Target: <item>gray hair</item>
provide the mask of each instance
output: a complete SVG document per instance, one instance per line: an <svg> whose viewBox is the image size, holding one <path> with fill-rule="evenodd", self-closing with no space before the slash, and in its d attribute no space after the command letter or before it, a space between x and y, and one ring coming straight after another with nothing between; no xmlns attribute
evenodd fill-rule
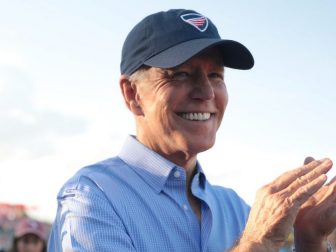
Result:
<svg viewBox="0 0 336 252"><path fill-rule="evenodd" d="M144 65L140 67L140 68L130 75L128 77L130 81L135 83L138 79L142 77L145 72L151 67L149 66Z"/></svg>

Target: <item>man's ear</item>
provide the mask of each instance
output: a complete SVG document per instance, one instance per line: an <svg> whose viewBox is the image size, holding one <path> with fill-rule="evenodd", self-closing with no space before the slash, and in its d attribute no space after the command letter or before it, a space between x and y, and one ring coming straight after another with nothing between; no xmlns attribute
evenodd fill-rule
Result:
<svg viewBox="0 0 336 252"><path fill-rule="evenodd" d="M125 102L130 111L135 115L143 115L143 112L141 107L139 103L139 97L137 91L138 91L136 85L130 81L128 76L124 75L123 74L120 78L119 83L122 94Z"/></svg>

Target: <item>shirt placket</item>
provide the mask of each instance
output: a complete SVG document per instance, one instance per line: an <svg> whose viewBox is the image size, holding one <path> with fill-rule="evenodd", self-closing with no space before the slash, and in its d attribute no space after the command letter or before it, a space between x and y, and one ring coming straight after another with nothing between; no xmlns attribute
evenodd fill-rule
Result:
<svg viewBox="0 0 336 252"><path fill-rule="evenodd" d="M206 252L207 250L207 246L209 237L211 232L212 224L212 215L211 210L207 201L206 193L206 189L205 188L201 188L199 179L200 173L196 174L192 182L192 192L195 197L199 198L199 199L201 203L201 223L200 232L201 240L200 238L201 244L201 250L202 252Z"/></svg>
<svg viewBox="0 0 336 252"><path fill-rule="evenodd" d="M188 230L190 238L194 240L198 245L199 251L201 251L201 245L200 238L201 240L200 228L200 224L188 200L186 190L186 175L184 171L180 169L175 168L172 172L167 181L164 191L179 207L184 216L184 218L188 227L190 227L185 230Z"/></svg>

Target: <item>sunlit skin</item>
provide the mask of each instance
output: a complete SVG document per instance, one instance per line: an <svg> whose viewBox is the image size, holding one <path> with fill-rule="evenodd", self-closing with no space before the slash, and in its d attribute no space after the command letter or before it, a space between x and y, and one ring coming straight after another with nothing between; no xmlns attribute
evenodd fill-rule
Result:
<svg viewBox="0 0 336 252"><path fill-rule="evenodd" d="M42 240L37 236L33 234L27 234L20 238L17 242L17 251L20 252L42 252L43 250L44 245L43 240Z"/></svg>
<svg viewBox="0 0 336 252"><path fill-rule="evenodd" d="M169 69L151 68L145 71L135 84L128 84L133 88L125 90L122 86L124 96L127 95L126 102L136 118L137 132L137 139L146 146L160 154L169 160L185 168L189 174L195 167L197 154L210 148L214 145L217 130L220 125L228 100L227 90L224 81L224 73L223 62L216 49L210 49L199 55L194 57L183 64L177 67ZM211 113L210 119L203 121L193 121L182 118L181 113L202 113L207 112ZM129 81L126 77L121 77L121 86Z"/></svg>

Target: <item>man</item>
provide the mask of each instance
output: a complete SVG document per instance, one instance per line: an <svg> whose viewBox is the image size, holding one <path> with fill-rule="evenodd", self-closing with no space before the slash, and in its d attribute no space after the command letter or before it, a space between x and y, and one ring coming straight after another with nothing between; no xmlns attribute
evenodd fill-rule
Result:
<svg viewBox="0 0 336 252"><path fill-rule="evenodd" d="M197 154L212 147L228 101L228 96L224 80L224 66L239 69L251 69L254 63L253 57L246 47L235 41L221 39L215 26L208 18L194 11L182 9L156 13L145 18L132 29L125 41L122 53L120 87L127 106L134 116L136 125L136 136L130 136L118 156L82 169L64 185L58 196L58 209L49 242L49 251L232 251L279 251L294 226L297 251L327 251L327 237L336 226L335 182L325 185L327 172L332 168L332 162L328 159L314 161L284 174L258 191L255 203L251 209L246 204L233 190L212 185L207 181L203 168L197 160Z"/></svg>

